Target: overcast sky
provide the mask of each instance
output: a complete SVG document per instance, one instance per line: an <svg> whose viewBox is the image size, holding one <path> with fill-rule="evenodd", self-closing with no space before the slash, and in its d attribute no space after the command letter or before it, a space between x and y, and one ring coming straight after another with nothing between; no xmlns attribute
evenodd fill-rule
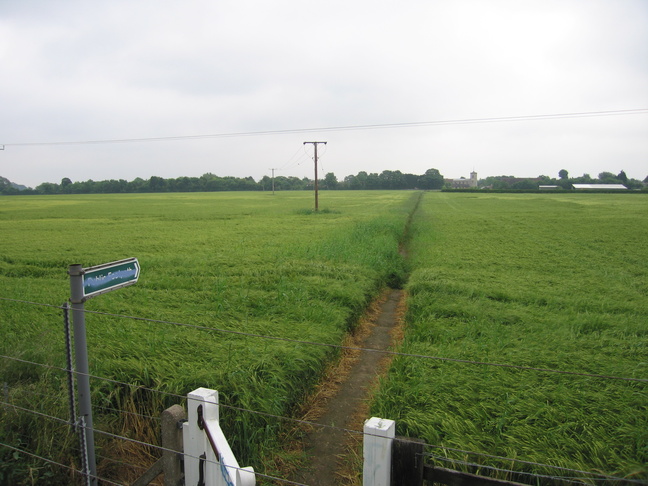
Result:
<svg viewBox="0 0 648 486"><path fill-rule="evenodd" d="M435 167L446 177L503 175L556 177L563 167L572 176L625 170L628 176L643 180L648 174L648 0L338 0L208 1L112 0L108 2L29 0L0 0L0 149L0 176L31 187L46 182L141 178L199 176L206 172L259 179L276 168L275 175L313 177L312 147L303 141L328 141L320 150L320 176L333 171L339 179L362 171L398 170L418 174ZM610 111L617 113L600 116L500 119ZM53 142L109 141L113 143L43 144ZM312 130L337 127L361 127L356 129ZM474 119L472 123L435 123ZM128 139L159 139L133 142Z"/></svg>

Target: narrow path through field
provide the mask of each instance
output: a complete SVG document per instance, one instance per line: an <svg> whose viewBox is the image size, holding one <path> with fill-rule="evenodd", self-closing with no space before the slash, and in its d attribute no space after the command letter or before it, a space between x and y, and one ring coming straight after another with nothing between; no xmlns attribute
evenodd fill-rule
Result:
<svg viewBox="0 0 648 486"><path fill-rule="evenodd" d="M303 446L310 459L310 464L292 475L291 480L308 486L354 486L360 484L355 472L354 458L362 438L361 434L346 431L361 431L365 420L369 418L369 401L379 376L385 372L390 362L389 356L378 351L385 351L402 339L401 315L404 309L405 296L403 290L389 289L367 311L352 339L351 347L365 349L365 351L346 352L337 368L332 371L321 387L324 391L319 395L326 398L312 401L313 410L306 413L305 419L325 427L314 427L304 437ZM423 196L422 191L416 195L415 204L408 216L402 241L406 241L414 215L417 211ZM402 243L398 251L406 260L408 256L406 245Z"/></svg>
<svg viewBox="0 0 648 486"><path fill-rule="evenodd" d="M383 353L368 351L361 351L343 380L338 386L337 392L323 404L316 423L334 427L317 427L307 435L304 441L305 450L312 458L309 467L296 473L291 480L311 486L336 486L353 482L344 475L345 458L354 441L360 440L356 433L354 437L340 429L360 430L368 412L368 399L376 380L384 366L381 362L386 359ZM398 311L403 295L402 290L390 290L369 325L369 333L355 344L359 347L375 350L388 350L392 341L392 331L398 323Z"/></svg>

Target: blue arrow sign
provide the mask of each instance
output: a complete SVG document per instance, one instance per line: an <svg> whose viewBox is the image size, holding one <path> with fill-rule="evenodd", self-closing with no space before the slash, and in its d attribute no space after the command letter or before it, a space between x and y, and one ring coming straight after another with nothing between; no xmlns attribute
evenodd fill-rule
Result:
<svg viewBox="0 0 648 486"><path fill-rule="evenodd" d="M137 282L140 271L140 267L137 258L130 258L83 269L83 294L84 300L107 292L128 286Z"/></svg>

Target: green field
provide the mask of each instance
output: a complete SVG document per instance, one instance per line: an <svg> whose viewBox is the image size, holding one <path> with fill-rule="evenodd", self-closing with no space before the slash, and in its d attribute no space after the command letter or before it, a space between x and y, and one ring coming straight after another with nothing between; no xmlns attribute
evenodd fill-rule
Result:
<svg viewBox="0 0 648 486"><path fill-rule="evenodd" d="M91 381L96 428L157 443L157 423L140 416L155 415L199 385L220 390L222 403L272 415L289 416L337 353L336 349L220 332L225 330L338 345L370 301L387 285L405 285L409 298L406 338L400 351L421 355L633 378L648 378L648 199L642 195L572 194L490 194L424 193L408 234L409 263L399 255L408 219L422 193L404 191L322 192L319 213L312 213L312 194L305 192L39 196L0 198L0 297L27 302L0 300L1 355L58 367L65 365L61 309L26 302L59 306L69 298L68 266L77 263L87 266L137 256L142 269L138 284L88 301L85 309L112 315L88 314L87 321L91 374L134 386L97 379ZM648 423L646 383L567 375L398 356L373 403L372 414L397 421L398 433L424 438L429 444L629 477L647 479ZM6 401L64 419L68 417L65 377L61 371L1 357L0 376ZM0 408L0 441L67 464L76 461L76 438L65 425L8 407ZM223 409L223 422L241 464L272 474L282 422L269 416ZM67 485L67 472L0 447L0 483L31 484L32 480ZM111 439L98 434L99 472L103 477L118 478L134 455ZM498 467L537 470L530 466L492 461ZM439 456L467 458L445 449ZM151 393L145 387L172 394Z"/></svg>
<svg viewBox="0 0 648 486"><path fill-rule="evenodd" d="M137 285L88 300L86 310L337 345L367 305L387 283L402 281L406 270L397 249L418 194L405 192L328 193L320 197L320 213L312 214L312 193L243 193L28 197L0 198L0 286L2 297L61 306L69 298L68 265L78 263L85 267L128 257L138 257L142 271ZM327 362L336 354L335 349L214 332L190 327L94 314L86 316L91 375L181 395L201 386L218 389L223 403L269 414L288 416L316 381ZM61 309L0 300L1 355L61 367L65 364ZM64 373L8 359L2 359L0 373L11 402L63 418L68 417ZM179 399L96 379L91 380L96 429L131 435L139 418L122 414L123 424L115 410L124 409L155 416ZM2 409L1 440L66 464L76 440L60 424L25 413ZM266 470L260 460L274 450L281 422L268 416L224 411L224 424L241 463ZM19 473L27 477L23 458L0 449L0 483L14 481ZM100 458L119 456L107 437L97 434ZM99 472L109 479L121 465L101 458ZM49 474L50 468L42 467L39 474Z"/></svg>
<svg viewBox="0 0 648 486"><path fill-rule="evenodd" d="M509 194L489 195L428 193L413 222L410 250L412 274L407 287L409 303L404 353L592 374L645 379L648 373L648 198L610 195L533 195ZM398 357L382 386L372 410L375 415L396 420L398 433L425 439L428 444L631 478L648 480L648 395L645 382L634 382L405 357ZM552 475L557 471L504 461L486 460L486 464ZM434 455L484 464L483 458L442 449L429 449ZM436 464L448 467L448 462L437 459Z"/></svg>

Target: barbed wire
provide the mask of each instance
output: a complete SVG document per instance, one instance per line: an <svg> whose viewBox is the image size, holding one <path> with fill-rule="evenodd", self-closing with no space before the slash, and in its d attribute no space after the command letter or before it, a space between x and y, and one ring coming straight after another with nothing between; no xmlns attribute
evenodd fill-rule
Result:
<svg viewBox="0 0 648 486"><path fill-rule="evenodd" d="M336 426L278 415L265 412L256 411L227 404L219 403L220 407L236 411L249 413L270 418L291 422L301 425L338 430L354 434L358 434L363 435L362 431L347 429ZM125 383L114 379L73 371L73 374L87 376L90 378L109 382L115 384L138 388L140 390L161 394L178 399L182 401L187 399L186 395L181 395L174 393L147 387L141 385ZM0 355L1 358L9 359L25 363L57 370L68 372L68 370L52 365L43 364L4 355ZM137 414L143 417L148 418L145 415Z"/></svg>
<svg viewBox="0 0 648 486"><path fill-rule="evenodd" d="M470 451L439 445L425 444L425 447L440 449L447 451L493 459L504 461L508 461L528 465L538 467L547 467L552 469L561 470L566 472L598 476L602 478L618 480L619 479L626 479L607 475L596 472L588 472L586 471L544 464L525 460L494 455L480 452ZM437 456L427 452L424 456L441 458L443 456Z"/></svg>
<svg viewBox="0 0 648 486"><path fill-rule="evenodd" d="M620 377L530 367L526 366L483 362L439 357L366 348L329 344L230 330L170 321L86 310L87 313L158 324L167 324L214 332L231 334L257 338L282 341L306 345L322 346L345 350L375 352L380 352L388 355L430 359L468 364L494 366L534 371L638 382L648 382L648 379ZM645 484L639 481L536 463L512 458L508 458L432 445L426 447L437 447L473 455L521 463L573 473L589 475L597 475L602 479L586 478L592 480L616 480L629 482L635 484ZM221 407L243 412L250 413L309 426L334 429L353 434L366 435L363 431L354 430L252 410L220 403ZM178 398L184 401L186 396L103 377L87 374L88 377ZM69 369L27 360L10 356L0 355L0 357L28 364L70 373ZM7 402L0 402L5 405L70 425L70 421L17 406ZM0 297L0 300L59 309L65 309L65 304L61 306ZM161 447L96 429L92 429L98 433L162 450ZM465 465L490 469L505 473L530 474L455 460L451 460ZM0 444L53 464L59 463L5 444ZM536 477L569 481L582 479L532 474ZM122 413L130 413L149 419L156 418L134 412L128 412L108 407L100 407L106 410L110 410ZM300 486L306 485L255 473L266 478ZM60 464L64 467L83 474L68 466ZM86 375L73 370L74 375ZM428 457L436 457L442 460L446 460L431 454Z"/></svg>
<svg viewBox="0 0 648 486"><path fill-rule="evenodd" d="M100 454L96 454L96 458L105 461L120 465L137 469L142 470L148 470L148 468L147 467L131 463L116 459L105 456Z"/></svg>
<svg viewBox="0 0 648 486"><path fill-rule="evenodd" d="M558 477L546 475L523 472L513 471L469 462L447 458L440 456L427 456L441 461L448 462L453 466L459 465L468 466L474 468L478 468L498 473L514 473L518 475L545 479L560 480L574 484L582 484L584 483L571 480L571 478Z"/></svg>
<svg viewBox="0 0 648 486"><path fill-rule="evenodd" d="M91 430L98 434L120 440L124 440L136 444L156 449L163 452L170 452L176 455L179 451L161 446L141 441L98 429L94 427L90 428L83 424L79 426L82 429ZM8 406L21 411L69 425L69 421L50 415L13 404L8 402L0 401L0 405ZM284 479L261 473L255 471L254 475L268 479L278 481L296 486L309 486L304 484ZM186 457L201 460L218 465L219 462L184 453L182 454ZM242 467L236 467L228 465L228 468L244 471ZM139 467L128 462L127 464L134 467ZM111 483L120 485L118 483ZM6 445L1 443L0 445Z"/></svg>
<svg viewBox="0 0 648 486"><path fill-rule="evenodd" d="M282 421L286 421L301 425L323 429L331 429L346 432L350 434L363 435L364 432L332 425L324 424L316 422L252 410L228 404L219 403L220 406L226 409L243 412L275 419ZM73 370L74 375L84 375L90 378L130 387L135 387L141 390L176 398L183 402L186 400L186 396L174 393L156 389L136 384L128 383L113 379L90 374L83 373ZM69 370L57 366L44 364L0 354L0 358L13 360L24 363L65 372L69 372ZM499 459L524 462L513 458L503 458L499 456L490 456L486 454L449 448L442 446L436 446L449 450ZM125 413L132 413L144 418L156 418L134 412L128 412L107 408L111 410L119 411ZM547 466L540 464L528 462L528 464Z"/></svg>
<svg viewBox="0 0 648 486"><path fill-rule="evenodd" d="M494 467L462 460L449 458L428 453L423 456L457 464L490 470L495 472L521 475L538 478L566 481L576 484L584 484L580 480L590 480L603 481L607 480L618 481L623 481L627 483L640 485L645 483L638 480L617 477L594 472L590 472L511 458L451 448L439 445L422 444L426 447L436 448L507 461L521 463L533 466L590 476L585 478L578 478L562 476L554 476ZM95 433L100 434L119 440L123 440L162 451L177 453L175 450L98 429L92 428ZM69 421L41 412L36 411L7 402L0 401L0 405L9 406L15 409L65 424L69 424ZM297 486L308 486L304 484L260 473L255 471L254 474L260 477ZM333 426L325 426L335 429L365 436L385 438L379 435ZM413 442L407 438L397 437L393 441L406 442ZM114 461L134 467L142 468L133 464L120 461ZM304 421L300 421L312 425L321 426L325 425ZM202 458L185 453L185 456L197 459ZM84 424L80 428L89 429ZM217 465L217 461L207 461ZM49 462L58 463L42 458ZM240 409L246 411L250 410Z"/></svg>
<svg viewBox="0 0 648 486"><path fill-rule="evenodd" d="M30 305L46 307L54 308L59 309L63 309L66 308L62 305L58 305L48 304L31 301L24 300L20 299L8 298L4 297L0 297L0 301L5 301L17 303L22 303Z"/></svg>
<svg viewBox="0 0 648 486"><path fill-rule="evenodd" d="M128 411L100 405L96 405L96 409L107 411L117 412L128 415L135 416L149 420L155 421L159 421L160 417L151 416L137 412Z"/></svg>
<svg viewBox="0 0 648 486"><path fill-rule="evenodd" d="M459 465L491 471L495 473L504 473L516 476L525 476L529 478L541 478L555 481L557 480L574 484L583 485L585 480L594 481L621 481L632 484L645 485L645 482L641 481L582 471L536 463L532 463L527 461L519 461L539 467L560 470L571 473L575 473L595 476L599 477L574 477L551 475L501 468L468 461L429 454L425 454L422 456L450 463L453 465ZM503 460L516 461L515 459L505 458L500 458Z"/></svg>
<svg viewBox="0 0 648 486"><path fill-rule="evenodd" d="M0 446L2 446L18 452L35 458L54 465L62 467L82 476L84 476L83 472L77 469L70 466L53 460L23 449L1 442L0 441ZM105 483L116 486L125 486L121 483L117 483L107 479L96 476L92 476Z"/></svg>
<svg viewBox="0 0 648 486"><path fill-rule="evenodd" d="M447 362L505 368L546 373L551 373L592 378L648 383L648 378L641 378L623 377L582 372L570 371L503 363L495 363L464 359L434 356L412 353L341 345L337 344L321 343L279 336L272 336L235 330L218 328L166 320L133 316L83 309L86 314L91 314L157 324L165 324L224 334L286 342L298 344L325 347L342 350L379 353L391 356L406 357ZM0 300L65 309L63 306L36 303L27 301L0 297Z"/></svg>

